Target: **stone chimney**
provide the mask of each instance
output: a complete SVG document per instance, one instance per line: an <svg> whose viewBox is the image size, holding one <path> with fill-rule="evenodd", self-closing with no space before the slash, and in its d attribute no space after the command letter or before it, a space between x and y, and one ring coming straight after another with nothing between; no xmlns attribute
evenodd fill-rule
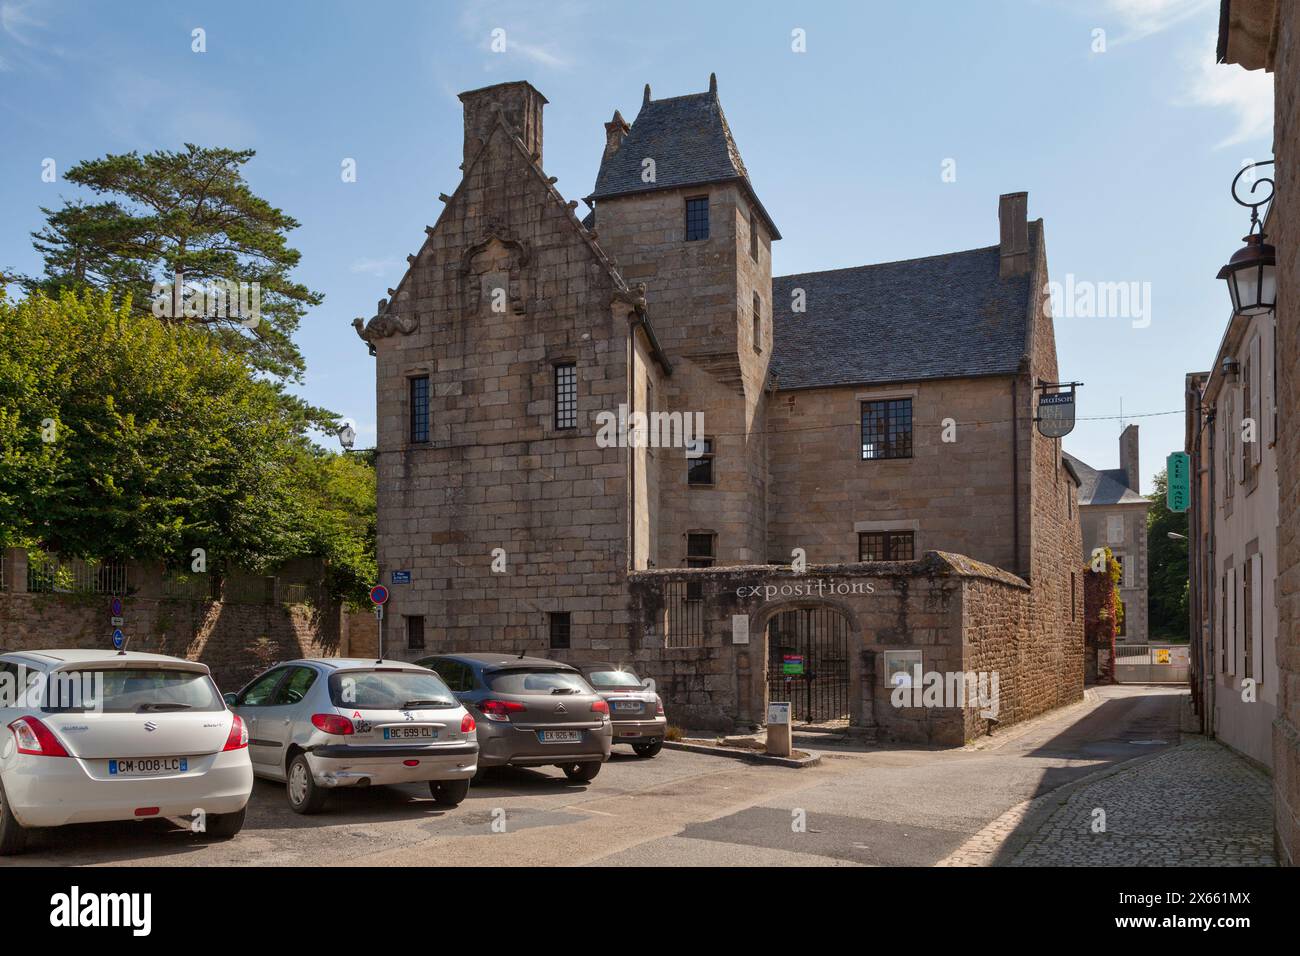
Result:
<svg viewBox="0 0 1300 956"><path fill-rule="evenodd" d="M461 93L458 97L464 105L464 158L466 165L482 146L495 126L498 115L502 116L507 127L522 140L526 149L540 160L542 152L542 112L547 99L526 81L513 81Z"/></svg>
<svg viewBox="0 0 1300 956"><path fill-rule="evenodd" d="M1000 195L999 201L1000 247L1000 278L1028 275L1030 269L1028 243L1027 191Z"/></svg>
<svg viewBox="0 0 1300 956"><path fill-rule="evenodd" d="M1137 424L1130 424L1123 431L1120 437L1120 468L1125 472L1127 483L1130 489L1140 494L1139 439L1139 429Z"/></svg>
<svg viewBox="0 0 1300 956"><path fill-rule="evenodd" d="M618 110L616 110L611 121L605 123L607 140L604 152L603 158L607 159L619 149L624 138L628 135L630 128Z"/></svg>

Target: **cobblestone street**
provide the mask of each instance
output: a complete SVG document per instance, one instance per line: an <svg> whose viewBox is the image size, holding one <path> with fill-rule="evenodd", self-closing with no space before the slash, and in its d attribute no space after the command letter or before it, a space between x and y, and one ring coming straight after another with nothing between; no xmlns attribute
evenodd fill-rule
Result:
<svg viewBox="0 0 1300 956"><path fill-rule="evenodd" d="M1061 794L1046 797L1058 805L1011 861L1012 866L1207 866L1274 866L1271 825L1271 783L1265 775L1222 745L1201 736L1187 736L1182 744L1150 759L1132 763L1074 789L1061 803ZM1104 830L1094 833L1094 820L1101 821L1100 811L1104 811Z"/></svg>

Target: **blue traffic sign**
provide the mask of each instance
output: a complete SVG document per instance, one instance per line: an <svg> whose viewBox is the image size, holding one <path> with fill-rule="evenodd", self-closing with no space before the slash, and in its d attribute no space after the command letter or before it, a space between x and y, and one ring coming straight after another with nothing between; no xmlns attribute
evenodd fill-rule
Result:
<svg viewBox="0 0 1300 956"><path fill-rule="evenodd" d="M373 604L381 606L386 603L389 597L388 589L382 585L373 586L368 594Z"/></svg>
<svg viewBox="0 0 1300 956"><path fill-rule="evenodd" d="M124 641L124 636L122 631L119 627L118 629L114 629L112 637L114 649L121 649Z"/></svg>
<svg viewBox="0 0 1300 956"><path fill-rule="evenodd" d="M112 597L110 604L110 616L115 617L122 617L122 604L121 599L117 597Z"/></svg>

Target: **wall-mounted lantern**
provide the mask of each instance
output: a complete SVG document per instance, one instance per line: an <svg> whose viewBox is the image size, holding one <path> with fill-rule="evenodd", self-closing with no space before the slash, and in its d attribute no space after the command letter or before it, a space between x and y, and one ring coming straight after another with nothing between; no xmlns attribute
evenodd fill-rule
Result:
<svg viewBox="0 0 1300 956"><path fill-rule="evenodd" d="M1275 248L1265 241L1266 237L1258 209L1272 200L1274 193L1274 181L1270 178L1255 178L1253 170L1266 165L1274 165L1273 159L1244 166L1233 179L1231 190L1234 199L1238 204L1252 209L1250 230L1244 240L1246 245L1237 251L1216 276L1227 281L1234 314L1246 316L1262 315L1274 311L1277 293ZM1248 201L1238 194L1238 183L1249 170L1250 196L1262 185L1267 185L1267 194L1256 201Z"/></svg>

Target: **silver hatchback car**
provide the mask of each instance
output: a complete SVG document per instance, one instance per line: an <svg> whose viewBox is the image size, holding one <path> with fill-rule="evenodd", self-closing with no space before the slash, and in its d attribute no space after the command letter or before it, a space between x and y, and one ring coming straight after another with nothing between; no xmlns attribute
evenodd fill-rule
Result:
<svg viewBox="0 0 1300 956"><path fill-rule="evenodd" d="M226 695L227 702L248 728L250 757L254 775L284 782L291 809L304 814L321 811L330 790L342 787L428 782L435 802L454 807L464 799L477 765L476 722L435 672L402 661L314 658L280 663L257 677L238 693Z"/></svg>

